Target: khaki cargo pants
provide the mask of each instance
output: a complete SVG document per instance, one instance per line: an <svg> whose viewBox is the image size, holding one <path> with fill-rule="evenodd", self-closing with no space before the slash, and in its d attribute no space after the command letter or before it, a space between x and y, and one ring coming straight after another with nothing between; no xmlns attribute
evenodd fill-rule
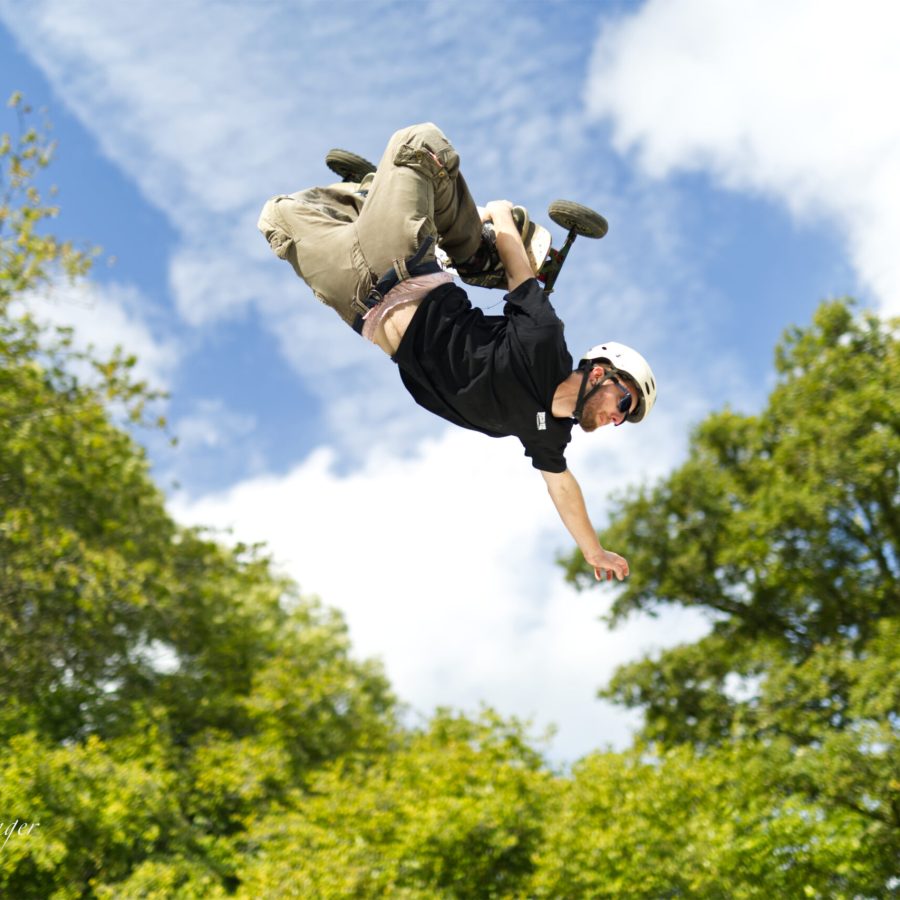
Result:
<svg viewBox="0 0 900 900"><path fill-rule="evenodd" d="M473 254L481 244L480 216L459 169L459 155L436 125L427 122L397 131L390 140L364 195L356 183L339 183L272 198L264 206L257 225L278 257L287 260L320 300L333 309L352 327L366 308L362 302L378 279L391 269L395 260L411 257L427 237L432 236L453 261L463 261ZM433 245L422 261L433 257Z"/></svg>

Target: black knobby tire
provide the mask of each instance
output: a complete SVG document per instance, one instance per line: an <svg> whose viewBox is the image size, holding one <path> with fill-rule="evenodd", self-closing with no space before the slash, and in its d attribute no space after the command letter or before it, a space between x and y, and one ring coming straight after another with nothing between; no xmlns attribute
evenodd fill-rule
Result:
<svg viewBox="0 0 900 900"><path fill-rule="evenodd" d="M349 151L335 148L328 152L325 159L326 165L344 181L357 183L361 181L365 175L376 170L376 166L368 160Z"/></svg>
<svg viewBox="0 0 900 900"><path fill-rule="evenodd" d="M548 206L548 214L552 221L568 230L574 230L577 235L598 239L604 237L608 230L608 224L606 219L594 210L572 201L562 200L555 200Z"/></svg>

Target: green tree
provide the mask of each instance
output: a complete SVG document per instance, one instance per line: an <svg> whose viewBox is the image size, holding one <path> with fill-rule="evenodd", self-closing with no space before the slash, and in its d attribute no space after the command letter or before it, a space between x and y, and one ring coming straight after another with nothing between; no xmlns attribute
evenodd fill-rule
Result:
<svg viewBox="0 0 900 900"><path fill-rule="evenodd" d="M529 896L577 900L581 898L708 898L712 900L749 900L753 898L818 898L828 900L889 896L884 886L896 858L886 854L885 847L874 842L867 821L849 810L831 810L785 787L781 775L792 766L793 749L787 741L742 742L700 754L688 745L654 752L642 746L623 754L597 754L579 762L571 778L561 785L548 819L546 838L539 851Z"/></svg>
<svg viewBox="0 0 900 900"><path fill-rule="evenodd" d="M75 248L71 242L62 242L42 229L42 223L58 215L58 207L45 203L37 186L39 173L49 165L54 149L45 132L31 125L31 109L18 92L11 95L8 105L18 116L18 132L15 137L7 133L0 134L0 309L5 311L11 299L53 279L61 268L70 278L83 274L90 268L91 254Z"/></svg>
<svg viewBox="0 0 900 900"><path fill-rule="evenodd" d="M199 529L182 528L167 514L162 493L152 480L145 452L119 419L146 425L155 395L132 377L134 360L119 351L109 360L76 350L69 331L40 329L26 309L30 295L58 278L82 276L90 257L42 232L56 211L43 203L35 183L50 158L50 145L29 123L27 107L15 98L21 123L19 139L0 138L0 426L0 740L4 745L0 806L3 820L40 818L41 828L0 857L0 895L21 897L142 895L142 890L208 896L237 884L230 836L293 790L301 790L311 771L344 754L373 755L390 742L396 729L393 697L379 665L352 659L345 625L337 614L299 595L295 585L277 573L260 547L230 547Z"/></svg>
<svg viewBox="0 0 900 900"><path fill-rule="evenodd" d="M31 733L10 737L0 756L0 805L7 820L13 817L39 824L35 832L11 836L0 854L0 893L6 897L47 898L77 898L91 895L92 888L105 879L116 880L127 876L133 867L161 848L184 843L188 824L179 812L175 773L159 767L159 754L144 753L139 759L124 759L95 736L71 746L55 746Z"/></svg>
<svg viewBox="0 0 900 900"><path fill-rule="evenodd" d="M814 803L827 821L852 821L871 850L868 873L859 873L857 890L864 896L886 896L900 856L900 698L897 687L900 553L900 365L897 323L855 313L850 302L834 301L821 305L810 328L790 330L775 353L779 380L763 413L744 417L728 411L712 415L695 430L686 462L661 483L630 495L603 540L630 548L632 575L611 609L613 625L634 611L654 612L672 604L707 610L712 628L706 638L620 668L602 694L645 713L643 739L668 748L686 743L703 752L745 743L755 748L786 741L792 753L777 769L781 784L799 802ZM569 577L581 586L591 584L585 562L575 555L567 563Z"/></svg>
<svg viewBox="0 0 900 900"><path fill-rule="evenodd" d="M477 721L440 711L425 731L406 737L393 751L365 764L346 758L321 771L309 782L310 794L296 797L288 807L258 819L241 839L244 859L239 897L323 897L484 898L521 896L534 867L533 857L542 841L546 803L552 789L552 779L519 722L505 722L489 711Z"/></svg>
<svg viewBox="0 0 900 900"><path fill-rule="evenodd" d="M710 742L727 736L738 712L747 724L753 704L728 688L764 673L773 658L802 664L821 647L839 641L860 657L884 620L900 613L900 393L900 354L895 325L870 316L856 318L849 303L834 301L821 306L810 329L790 331L777 351L778 383L765 410L755 417L727 412L711 415L694 433L688 460L664 482L629 497L605 537L630 548L633 574L611 609L612 625L636 610L652 612L665 605L695 606L710 612L711 634L697 645L673 650L652 663L639 663L620 672L609 692L619 700L646 708L648 738ZM568 578L589 585L584 561L574 555L568 562Z"/></svg>

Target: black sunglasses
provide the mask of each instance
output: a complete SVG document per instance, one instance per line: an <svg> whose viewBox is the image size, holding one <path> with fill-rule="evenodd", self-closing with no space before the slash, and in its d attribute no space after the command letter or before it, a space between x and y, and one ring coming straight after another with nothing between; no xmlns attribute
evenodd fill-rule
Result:
<svg viewBox="0 0 900 900"><path fill-rule="evenodd" d="M631 413L632 393L621 384L617 378L613 377L609 380L621 391L623 395L618 402L617 407L618 411L626 417Z"/></svg>

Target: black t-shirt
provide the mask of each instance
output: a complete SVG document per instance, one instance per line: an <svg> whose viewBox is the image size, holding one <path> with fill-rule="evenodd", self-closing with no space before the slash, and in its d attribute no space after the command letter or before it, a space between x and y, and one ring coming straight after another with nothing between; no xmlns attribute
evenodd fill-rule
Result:
<svg viewBox="0 0 900 900"><path fill-rule="evenodd" d="M398 364L403 383L419 405L453 423L495 437L514 435L520 439L535 468L556 474L566 470L565 448L570 439L573 422L571 418L555 418L550 411L555 390L572 372L572 358L564 342L563 325L536 279L529 279L507 295L503 315L487 315L472 306L465 292L454 283L443 284L427 295L415 313L393 359Z"/></svg>

